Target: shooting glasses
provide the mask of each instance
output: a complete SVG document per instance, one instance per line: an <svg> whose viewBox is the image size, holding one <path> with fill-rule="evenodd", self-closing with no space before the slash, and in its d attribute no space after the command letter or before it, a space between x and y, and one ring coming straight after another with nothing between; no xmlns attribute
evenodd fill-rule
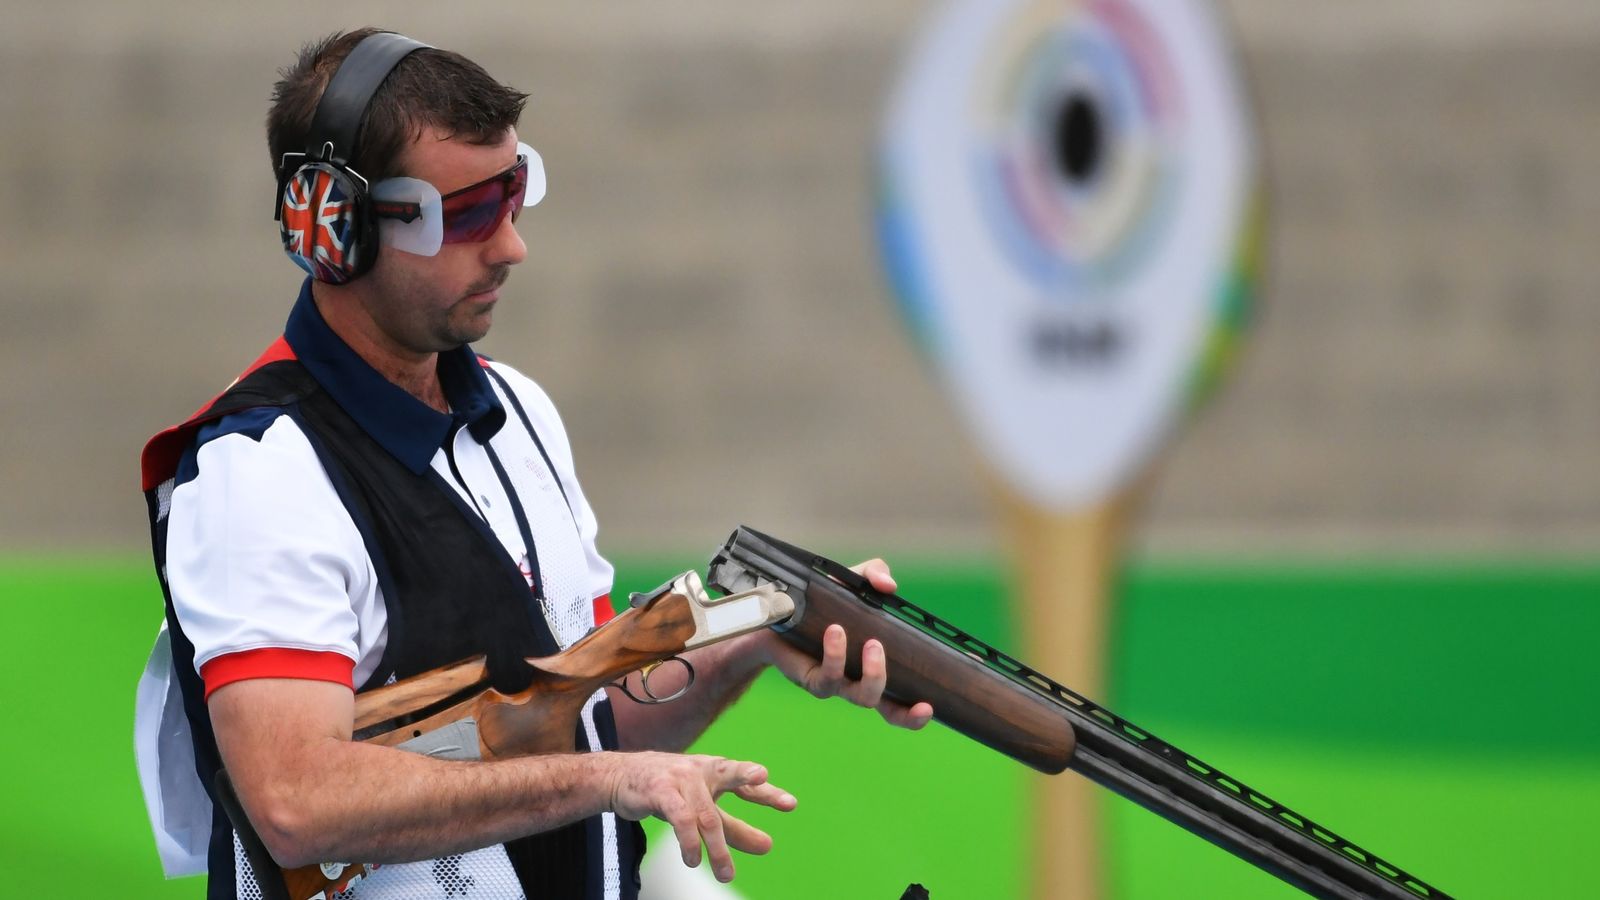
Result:
<svg viewBox="0 0 1600 900"><path fill-rule="evenodd" d="M527 144L519 142L517 162L507 170L444 196L429 182L409 177L388 178L372 186L373 211L378 221L381 244L421 256L435 256L443 244L480 242L490 238L508 214L514 221L522 208L534 206L545 196L546 180L541 156Z"/></svg>

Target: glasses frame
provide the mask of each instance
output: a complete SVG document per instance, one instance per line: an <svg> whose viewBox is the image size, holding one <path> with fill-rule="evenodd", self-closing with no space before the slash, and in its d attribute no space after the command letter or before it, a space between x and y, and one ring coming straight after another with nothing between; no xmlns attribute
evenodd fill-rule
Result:
<svg viewBox="0 0 1600 900"><path fill-rule="evenodd" d="M514 223L525 205L522 199L511 205L509 211L501 214L481 237L452 238L450 226L451 213L446 209L450 200L482 189L497 182L514 184L520 171L522 176L524 199L528 185L530 158L525 154L519 154L516 162L506 170L441 196L439 201L442 233L441 243L477 243L489 239L508 213ZM423 204L413 201L382 200L374 199L371 204L373 215L378 218L388 218L407 223L413 222L423 214ZM503 194L495 203L503 207L511 197Z"/></svg>

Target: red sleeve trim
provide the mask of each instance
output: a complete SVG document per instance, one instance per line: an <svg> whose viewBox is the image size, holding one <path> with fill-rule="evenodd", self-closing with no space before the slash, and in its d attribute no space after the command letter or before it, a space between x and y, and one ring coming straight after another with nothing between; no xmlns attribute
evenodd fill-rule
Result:
<svg viewBox="0 0 1600 900"><path fill-rule="evenodd" d="M611 604L609 593L593 599L595 626L603 625L614 617L615 613Z"/></svg>
<svg viewBox="0 0 1600 900"><path fill-rule="evenodd" d="M263 678L287 678L333 682L353 689L354 662L344 655L334 652L279 648L264 648L222 655L211 660L201 666L200 673L204 683L206 700L220 687L240 681Z"/></svg>

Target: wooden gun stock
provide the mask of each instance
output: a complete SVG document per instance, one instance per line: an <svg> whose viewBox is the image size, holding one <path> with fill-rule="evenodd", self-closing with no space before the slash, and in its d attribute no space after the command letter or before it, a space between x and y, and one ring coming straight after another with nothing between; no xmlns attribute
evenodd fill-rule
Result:
<svg viewBox="0 0 1600 900"><path fill-rule="evenodd" d="M465 735L476 734L476 744L449 758L500 759L538 754L574 752L576 730L582 709L595 692L638 670L647 670L688 650L763 628L792 616L793 602L781 592L766 587L713 600L705 592L697 573L687 572L654 591L633 597L633 606L554 656L527 659L532 681L524 690L508 695L492 688L483 657L458 662L356 695L354 727L358 740L383 746L405 747L451 726L468 725ZM320 863L286 870L275 863L250 824L225 772L219 772L215 792L238 832L266 900L311 900L329 897L379 868L376 864ZM281 885L270 876L281 872Z"/></svg>

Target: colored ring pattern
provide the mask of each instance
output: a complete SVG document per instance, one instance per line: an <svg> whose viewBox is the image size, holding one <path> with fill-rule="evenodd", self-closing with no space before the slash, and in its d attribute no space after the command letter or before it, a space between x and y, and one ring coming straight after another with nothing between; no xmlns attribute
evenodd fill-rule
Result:
<svg viewBox="0 0 1600 900"><path fill-rule="evenodd" d="M1054 296L1077 296L1085 289L1115 285L1136 274L1156 250L1179 188L1183 109L1172 64L1158 35L1140 12L1124 0L1085 0L1062 11L1062 3L1036 4L999 31L985 58L973 100L979 129L972 155L981 209L1007 258L1028 280Z"/></svg>

